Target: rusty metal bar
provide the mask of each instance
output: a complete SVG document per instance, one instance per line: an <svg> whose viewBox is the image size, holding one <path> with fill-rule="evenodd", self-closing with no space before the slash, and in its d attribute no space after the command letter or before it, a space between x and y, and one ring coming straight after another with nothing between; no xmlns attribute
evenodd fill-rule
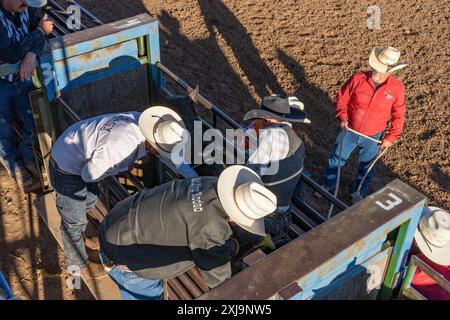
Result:
<svg viewBox="0 0 450 320"><path fill-rule="evenodd" d="M306 183L307 185L316 191L326 199L330 202L334 204L335 206L341 210L344 210L349 207L343 202L326 190L312 179L309 177L303 174L301 178L302 182Z"/></svg>
<svg viewBox="0 0 450 320"><path fill-rule="evenodd" d="M311 230L315 227L318 226L312 221L310 221L310 218L306 216L302 216L304 215L299 209L294 206L292 210L293 220L295 220L297 225L303 230L307 231Z"/></svg>
<svg viewBox="0 0 450 320"><path fill-rule="evenodd" d="M206 283L205 283L198 270L194 267L187 271L187 273L191 278L199 287L204 293L208 291L209 289L209 288Z"/></svg>
<svg viewBox="0 0 450 320"><path fill-rule="evenodd" d="M67 2L71 4L75 5L79 7L81 12L93 22L97 24L98 25L103 25L104 23L102 21L92 14L86 9L78 3L77 2L72 0L68 0Z"/></svg>
<svg viewBox="0 0 450 320"><path fill-rule="evenodd" d="M203 293L199 288L194 281L192 281L186 274L182 274L177 277L178 278L184 286L190 293L194 298L196 298L202 295Z"/></svg>
<svg viewBox="0 0 450 320"><path fill-rule="evenodd" d="M139 191L145 188L144 184L137 178L132 174L129 172L125 172L124 171L123 176L131 182Z"/></svg>
<svg viewBox="0 0 450 320"><path fill-rule="evenodd" d="M53 0L49 0L50 5L54 8L57 9L52 11L56 11L59 13L64 14L67 19L70 15L67 11L67 9L65 9L61 6L55 1ZM79 23L81 28L84 30L84 29L88 29L81 21L74 19L77 23ZM68 21L65 21L65 25L67 22ZM71 32L68 28L69 32Z"/></svg>
<svg viewBox="0 0 450 320"><path fill-rule="evenodd" d="M403 296L410 300L428 300L428 299L415 289L411 287L402 292Z"/></svg>
<svg viewBox="0 0 450 320"><path fill-rule="evenodd" d="M431 278L440 286L445 290L450 293L450 282L443 276L437 272L436 271L417 256L413 255L411 259L411 263L424 272Z"/></svg>
<svg viewBox="0 0 450 320"><path fill-rule="evenodd" d="M179 297L183 300L192 300L192 296L190 294L183 286L177 278L173 278L173 279L168 280L169 285L172 287Z"/></svg>
<svg viewBox="0 0 450 320"><path fill-rule="evenodd" d="M300 209L304 211L310 219L314 221L315 223L320 224L326 221L325 217L324 217L313 208L307 203L303 200L298 197L294 196L292 200L295 205Z"/></svg>
<svg viewBox="0 0 450 320"><path fill-rule="evenodd" d="M166 287L168 294L168 298L171 300L180 300L180 298L174 290L168 283Z"/></svg>
<svg viewBox="0 0 450 320"><path fill-rule="evenodd" d="M205 98L199 94L198 97L198 102L208 109L213 112L231 126L236 129L239 128L244 128L220 109ZM195 90L191 87L183 80L162 64L159 61L156 66L175 81L179 85L186 90L189 95L191 93Z"/></svg>

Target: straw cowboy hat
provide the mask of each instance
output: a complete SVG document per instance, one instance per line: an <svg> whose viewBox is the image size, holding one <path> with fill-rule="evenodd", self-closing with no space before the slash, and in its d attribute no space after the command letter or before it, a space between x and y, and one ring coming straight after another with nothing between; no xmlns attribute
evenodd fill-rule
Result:
<svg viewBox="0 0 450 320"><path fill-rule="evenodd" d="M273 119L281 121L297 122L310 123L310 119L307 119L307 115L304 111L304 104L295 97L283 97L279 95L271 95L263 98L261 108L252 110L247 113L244 117L244 121L255 119Z"/></svg>
<svg viewBox="0 0 450 320"><path fill-rule="evenodd" d="M262 180L254 171L244 166L237 165L226 168L219 177L218 182L218 197L225 211L233 222L237 223L240 227L252 233L264 236L266 235L264 218L274 212L277 207L277 198L271 191L264 187Z"/></svg>
<svg viewBox="0 0 450 320"><path fill-rule="evenodd" d="M424 210L423 215L420 221L414 237L416 244L424 255L432 261L437 264L444 266L450 265L450 214L442 209L435 207L425 207Z"/></svg>
<svg viewBox="0 0 450 320"><path fill-rule="evenodd" d="M183 141L183 137L187 132L185 125L180 116L174 111L169 108L161 106L155 106L149 108L143 112L139 118L139 127L148 142L161 153L169 157L172 150L177 144Z"/></svg>
<svg viewBox="0 0 450 320"><path fill-rule="evenodd" d="M384 48L375 48L373 49L369 58L369 63L372 68L377 71L381 73L391 73L395 71L403 68L407 66L407 64L399 60L400 58L400 52L397 48L391 47Z"/></svg>
<svg viewBox="0 0 450 320"><path fill-rule="evenodd" d="M24 0L24 2L27 6L36 8L40 8L45 6L46 4L47 6L47 0Z"/></svg>

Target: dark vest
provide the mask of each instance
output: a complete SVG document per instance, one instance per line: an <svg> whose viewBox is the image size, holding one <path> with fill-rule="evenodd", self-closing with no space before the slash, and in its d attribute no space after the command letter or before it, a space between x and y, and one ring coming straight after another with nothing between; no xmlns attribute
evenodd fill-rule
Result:
<svg viewBox="0 0 450 320"><path fill-rule="evenodd" d="M230 274L224 274L222 279L208 281L208 271L228 263L235 254L235 245L231 238L232 233L226 214L218 198L216 190L217 177L199 177L181 180L175 180L152 189L146 189L119 202L108 214L100 227L99 238L102 252L116 264L125 265L140 277L154 279L161 279L172 278L188 270L196 265L209 285L213 286L225 280Z"/></svg>
<svg viewBox="0 0 450 320"><path fill-rule="evenodd" d="M280 127L287 133L289 140L289 152L285 159L279 161L279 169L277 173L273 175L265 175L261 177L266 187L274 193L277 197L278 207L283 207L291 204L291 200L302 173L305 154L305 148L302 141L291 127L287 125Z"/></svg>

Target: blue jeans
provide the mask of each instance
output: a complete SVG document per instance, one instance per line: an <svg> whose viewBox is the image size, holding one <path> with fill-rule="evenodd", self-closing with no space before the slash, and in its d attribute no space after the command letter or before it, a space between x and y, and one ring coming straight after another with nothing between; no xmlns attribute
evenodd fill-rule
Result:
<svg viewBox="0 0 450 320"><path fill-rule="evenodd" d="M357 189L368 169L376 157L379 151L379 145L375 142L366 138L349 131L345 132L341 131L337 138L333 152L328 162L324 177L325 182L324 187L330 190L335 189L336 186L337 172L339 165L343 167L356 147L359 147L359 166L356 178L352 188L352 193L358 190ZM373 176L374 170L372 170L364 181L360 191L360 195L365 195L370 184L371 177ZM339 152L342 135L345 135L343 142L341 161L339 163ZM378 140L381 138L382 133L377 134L372 136L372 137Z"/></svg>
<svg viewBox="0 0 450 320"><path fill-rule="evenodd" d="M162 280L155 280L142 278L138 277L135 273L123 271L115 265L109 273L109 275L111 278L118 286L122 299L127 300L161 300L163 292L163 284Z"/></svg>
<svg viewBox="0 0 450 320"><path fill-rule="evenodd" d="M33 141L32 134L35 126L28 94L35 89L32 81L17 81L12 83L6 80L0 79L0 159L9 173L13 172L16 166L34 161L33 149L32 146ZM22 137L18 147L15 144L14 140L13 117L20 121Z"/></svg>
<svg viewBox="0 0 450 320"><path fill-rule="evenodd" d="M68 266L77 266L84 268L88 259L84 241L84 234L88 222L87 217L87 211L94 207L99 193L99 189L97 183L85 183L80 176L66 174L61 171L50 164L49 169L50 182L56 193L56 203L57 209L61 217L61 231L66 264Z"/></svg>

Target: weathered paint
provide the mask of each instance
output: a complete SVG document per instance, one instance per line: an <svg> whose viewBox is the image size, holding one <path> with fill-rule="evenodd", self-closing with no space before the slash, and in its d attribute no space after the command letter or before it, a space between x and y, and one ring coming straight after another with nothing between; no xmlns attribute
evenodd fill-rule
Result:
<svg viewBox="0 0 450 320"><path fill-rule="evenodd" d="M308 293L323 287L331 283L333 279L345 273L349 266L356 266L360 265L380 252L389 234L406 223L413 226L409 221L416 221L420 216L424 205L425 197L410 187L396 180L371 197L365 199L358 204L347 209L327 222L306 233L302 236L268 256L260 262L236 275L230 280L201 297L201 299L266 299L276 297L278 292L291 283L296 281L303 290L302 298L306 298ZM398 205L388 210L377 204L388 204L392 193L402 200ZM408 238L406 243L411 243L413 234L408 232ZM393 268L398 270L399 265L395 264Z"/></svg>
<svg viewBox="0 0 450 320"><path fill-rule="evenodd" d="M149 73L151 81L150 86L158 89L162 83L160 76L155 64L160 61L160 49L159 44L158 21L145 13L131 18L70 34L60 38L52 39L46 52L41 56L40 63L41 69L48 70L42 74L49 101L52 101L59 92L66 89L72 88L138 67L143 63L149 63ZM145 58L139 57L137 40L141 37L145 37L149 46ZM113 62L120 62L114 66L109 64Z"/></svg>
<svg viewBox="0 0 450 320"><path fill-rule="evenodd" d="M375 282L377 288L370 288L374 290L378 290L381 288L383 275L388 262L391 249L387 248L361 263L354 265L349 265L347 269L330 280L330 279L318 283L313 287L303 291L302 298L303 300L316 299L321 299L326 295L334 291L338 291L340 287L341 287L352 281L355 277L361 273L367 275L366 283L364 284L367 288L368 281ZM379 268L379 274L375 273L369 276L370 270L374 267ZM348 299L348 297L340 297L343 299Z"/></svg>
<svg viewBox="0 0 450 320"><path fill-rule="evenodd" d="M54 62L54 68L58 82L58 87L61 91L68 86L70 82L84 76L92 75L108 69L116 69L130 64L132 68L140 65L136 41L130 41L94 51L84 54Z"/></svg>

